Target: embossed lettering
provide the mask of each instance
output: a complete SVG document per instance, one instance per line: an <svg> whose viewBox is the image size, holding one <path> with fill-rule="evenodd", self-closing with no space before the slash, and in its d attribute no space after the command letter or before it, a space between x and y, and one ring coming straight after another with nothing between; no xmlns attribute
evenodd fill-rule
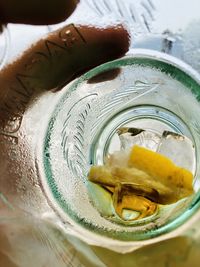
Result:
<svg viewBox="0 0 200 267"><path fill-rule="evenodd" d="M8 90L4 96L0 101L0 130L1 134L9 135L18 131L22 123L23 115L26 110L29 103L31 99L36 92L40 84L45 84L45 81L40 80L42 76L40 65L43 66L42 71L49 67L45 64L51 64L51 59L55 56L60 56L64 52L71 53L71 50L75 44L86 43L86 41L78 29L72 24L63 28L59 31L55 37L51 38L51 34L48 39L44 40L42 47L39 42L37 47L41 47L40 51L32 51L32 56L27 58L27 61L20 67L21 71L15 74L15 79L11 83ZM34 72L34 76L32 75Z"/></svg>

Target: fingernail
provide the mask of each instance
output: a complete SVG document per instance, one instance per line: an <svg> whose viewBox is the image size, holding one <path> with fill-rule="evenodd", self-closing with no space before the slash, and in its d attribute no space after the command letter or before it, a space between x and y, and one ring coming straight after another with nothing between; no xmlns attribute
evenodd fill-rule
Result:
<svg viewBox="0 0 200 267"><path fill-rule="evenodd" d="M74 46L71 50L70 63L71 69L67 68L67 64L63 64L63 72L66 76L55 78L54 81L54 87L61 85L70 81L81 74L90 69L101 64L106 62L120 57L126 54L129 48L130 40L130 36L128 31L121 25L117 25L113 27L102 28L98 28L86 26L74 26L74 30L72 32L71 38L73 38L73 32L76 33L76 38L74 44ZM68 38L68 46L70 43ZM62 84L60 83L62 80Z"/></svg>

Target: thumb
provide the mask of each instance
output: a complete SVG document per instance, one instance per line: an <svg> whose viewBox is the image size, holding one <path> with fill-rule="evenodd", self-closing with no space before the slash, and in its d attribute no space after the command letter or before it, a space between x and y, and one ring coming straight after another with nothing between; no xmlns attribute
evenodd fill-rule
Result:
<svg viewBox="0 0 200 267"><path fill-rule="evenodd" d="M0 73L0 127L3 131L7 130L12 131L9 127L13 127L13 123L18 117L21 122L24 113L29 105L31 100L46 90L60 87L85 71L104 62L123 56L127 52L129 45L129 36L127 30L121 25L114 27L102 28L98 28L76 25L71 24L51 34L46 38L41 40L29 49L19 58L13 64L6 66Z"/></svg>

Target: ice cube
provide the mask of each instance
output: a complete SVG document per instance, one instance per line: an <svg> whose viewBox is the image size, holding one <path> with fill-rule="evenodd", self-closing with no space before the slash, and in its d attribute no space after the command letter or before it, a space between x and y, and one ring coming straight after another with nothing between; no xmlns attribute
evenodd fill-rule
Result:
<svg viewBox="0 0 200 267"><path fill-rule="evenodd" d="M123 128L119 128L117 132L119 136L121 144L121 148L122 150L126 150L130 148L134 145L138 145L144 147L153 151L156 151L158 146L160 142L161 136L151 131L137 128L121 127Z"/></svg>
<svg viewBox="0 0 200 267"><path fill-rule="evenodd" d="M158 147L157 152L164 155L172 160L174 164L178 166L186 169L191 171L194 176L196 167L195 159L196 155L195 154L195 149L194 145L191 140L187 137L186 136L175 133L174 132L164 131Z"/></svg>

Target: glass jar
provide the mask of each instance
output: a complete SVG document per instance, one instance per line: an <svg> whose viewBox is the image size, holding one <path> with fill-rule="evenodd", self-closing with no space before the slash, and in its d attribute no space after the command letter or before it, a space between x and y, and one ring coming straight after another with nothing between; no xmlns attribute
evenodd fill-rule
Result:
<svg viewBox="0 0 200 267"><path fill-rule="evenodd" d="M1 191L1 238L7 241L1 251L21 267L26 266L33 257L27 248L35 244L34 249L39 248L33 266L41 266L46 263L50 266L64 266L68 263L77 266L145 266L198 266L199 235L198 224L199 215L198 174L195 183L196 196L180 203L154 218L147 219L139 229L137 235L132 231L116 226L117 230L100 226L96 222L91 224L92 218L83 218L91 215L85 202L88 192L83 179L72 184L63 178L69 174L65 170L70 166L70 175L75 173L82 177L82 164L94 162L101 163L104 155L98 148L100 141L100 146L105 147L105 152L112 148L112 133L116 126L124 121L126 114L127 124L134 115L132 110L122 116L123 121L119 122L120 117L116 117L114 125L110 124L101 134L101 125L109 118L108 113L103 114L96 122L98 131L94 134L88 126L90 121L84 122L92 104L96 103L97 94L104 95L103 86L108 90L110 106L103 107L102 103L94 106L90 119L95 120L93 116L96 112L111 111L117 113L119 105L123 106L126 100L132 106L133 94L137 101L136 106L141 107L146 96L145 109L134 109L138 115L150 113L154 120L156 111L167 126L194 139L197 153L196 161L198 167L198 115L196 107L196 102L189 102L190 96L184 97L183 93L177 93L171 112L166 113L170 108L167 103L161 103L159 90L166 73L172 76L172 85L176 87L180 85L193 93L198 101L199 73L199 65L198 61L199 49L198 24L199 16L197 11L199 4L193 0L193 4L181 1L128 1L122 2L110 1L108 5L105 1L91 1L87 0L66 23L79 21L78 18L84 5L90 12L89 16L96 22L101 17L105 17L104 21L123 20L130 26L132 33L132 46L131 56L99 67L86 74L57 93L47 92L33 102L24 115L23 120L19 119L11 123L7 129L1 129L0 138L1 156L0 177ZM127 71L135 71L130 67L140 63L147 72L149 67L155 66L150 80L142 73L143 80L135 80ZM75 138L75 127L84 132L83 150L92 143L94 149L89 149L86 154L81 155L80 148L82 141ZM114 69L123 69L105 77L97 74ZM73 106L73 121L68 121L67 113L70 117L68 102L70 98L69 104ZM129 82L124 93L120 91L119 85L124 86L124 82ZM99 220L99 210L92 214L94 220ZM112 98L112 90L118 90L118 98ZM152 109L155 99L161 109ZM192 103L194 108L192 115L187 112ZM75 105L79 96L82 100L81 105ZM168 55L178 57L188 65ZM159 50L164 54L156 53L151 50ZM84 191L74 191L75 186ZM162 75L157 79L160 68ZM86 134L91 138L86 142ZM51 29L56 28L61 25L54 25ZM141 96L136 98L140 89ZM150 49L144 51L135 48ZM80 149L78 162L76 157ZM178 108L173 111L178 102ZM167 19L170 13L171 20ZM161 121L157 115L156 120ZM171 124L166 122L174 120ZM73 151L76 144L76 152ZM67 144L71 145L68 150ZM21 251L28 256L22 255Z"/></svg>

